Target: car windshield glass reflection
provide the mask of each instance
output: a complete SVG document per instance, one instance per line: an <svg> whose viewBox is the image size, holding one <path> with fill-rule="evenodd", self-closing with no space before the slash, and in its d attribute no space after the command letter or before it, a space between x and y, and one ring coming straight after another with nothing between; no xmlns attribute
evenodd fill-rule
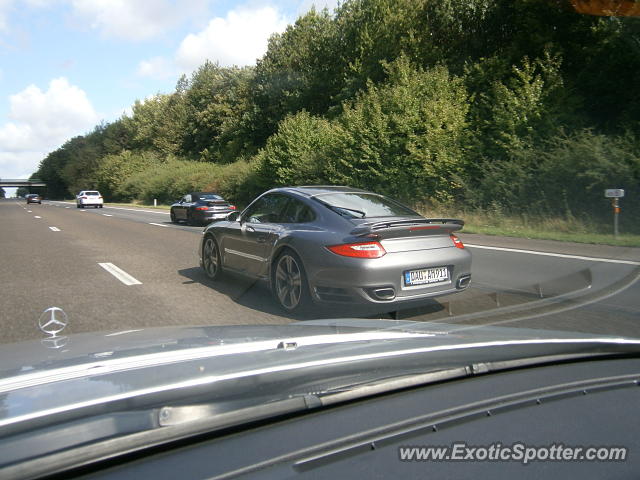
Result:
<svg viewBox="0 0 640 480"><path fill-rule="evenodd" d="M275 223L282 222L289 198L283 195L270 194L262 197L252 206L249 209L245 215L246 221L250 223Z"/></svg>
<svg viewBox="0 0 640 480"><path fill-rule="evenodd" d="M392 200L379 195L363 193L350 193L331 193L318 196L318 200L340 210L340 214L354 218L399 216L404 217L419 215L416 212Z"/></svg>

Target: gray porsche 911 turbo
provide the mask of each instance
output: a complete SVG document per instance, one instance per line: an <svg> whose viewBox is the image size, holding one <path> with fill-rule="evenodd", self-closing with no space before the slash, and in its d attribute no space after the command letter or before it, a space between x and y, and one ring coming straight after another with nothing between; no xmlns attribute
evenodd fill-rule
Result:
<svg viewBox="0 0 640 480"><path fill-rule="evenodd" d="M230 214L226 220L212 224L204 229L199 248L200 264L210 279L218 280L224 271L231 271L255 278L267 280L278 303L287 311L293 312L304 308L312 303L345 303L405 305L432 297L460 291L468 287L471 277L471 255L454 233L465 225L462 220L442 218L426 218L398 202L382 195L354 188L337 186L303 186L272 189L262 194L243 211Z"/></svg>

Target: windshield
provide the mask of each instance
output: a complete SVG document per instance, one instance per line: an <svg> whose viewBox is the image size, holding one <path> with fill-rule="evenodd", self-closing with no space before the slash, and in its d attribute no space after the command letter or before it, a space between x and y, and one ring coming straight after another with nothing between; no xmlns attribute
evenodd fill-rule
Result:
<svg viewBox="0 0 640 480"><path fill-rule="evenodd" d="M433 353L471 335L469 344L498 347L485 357L498 363L507 346L532 341L514 355L538 355L551 342L554 356L580 349L562 342L603 337L621 344L640 337L640 21L634 0L291 0L286 2L205 0L142 2L0 1L0 439L3 418L35 408L33 399L19 396L16 406L4 396L21 376L20 389L48 368L89 366L97 373L116 365L120 392L98 381L72 392L89 398L108 390L119 406L137 383L129 383L126 356L143 356L132 370L144 369L167 353L176 365L192 354L192 371L215 379L220 367L229 378L236 372L228 365L252 352L271 352L254 367L276 370L294 357L302 376L318 350L343 345L343 359L359 356L343 344L367 346L364 364L391 344L400 351L407 334L414 350L429 348L405 373L431 370ZM358 374L325 382L296 383L305 393L346 388L357 382ZM259 398L261 390L246 383L228 398ZM196 364L202 351L220 356L220 363ZM144 391L155 392L155 373L147 373ZM473 359L473 348L453 358ZM54 398L54 387L38 398ZM382 360L370 372L384 371Z"/></svg>

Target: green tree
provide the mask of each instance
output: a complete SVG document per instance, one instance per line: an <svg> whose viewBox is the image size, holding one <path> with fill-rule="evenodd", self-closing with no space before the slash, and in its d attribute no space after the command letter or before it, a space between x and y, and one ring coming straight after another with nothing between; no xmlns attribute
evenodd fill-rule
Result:
<svg viewBox="0 0 640 480"><path fill-rule="evenodd" d="M244 130L245 124L243 118L251 109L250 98L250 83L254 74L252 68L224 68L208 61L193 73L189 82L185 79L183 84L186 109L183 142L183 152L193 158L208 161L228 163L247 150L252 151L252 146Z"/></svg>
<svg viewBox="0 0 640 480"><path fill-rule="evenodd" d="M251 124L250 131L256 145L261 146L277 129L277 124L288 115L296 113L304 109L312 114L324 114L333 103L332 97L337 93L341 79L338 60L339 48L334 30L334 23L327 9L319 12L313 8L280 34L275 34L270 38L267 52L257 63L254 82L252 99L254 110L249 117Z"/></svg>
<svg viewBox="0 0 640 480"><path fill-rule="evenodd" d="M125 128L132 132L134 148L142 150L152 150L165 155L172 155L179 154L182 150L187 114L187 110L184 98L184 93L178 91L172 94L158 94L143 101L136 100L132 108L132 117L126 117L123 121Z"/></svg>

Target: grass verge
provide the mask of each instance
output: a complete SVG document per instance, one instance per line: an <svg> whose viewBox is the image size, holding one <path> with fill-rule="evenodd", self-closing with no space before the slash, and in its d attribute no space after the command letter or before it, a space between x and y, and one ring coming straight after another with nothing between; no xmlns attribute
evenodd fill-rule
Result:
<svg viewBox="0 0 640 480"><path fill-rule="evenodd" d="M158 204L156 207L152 204L147 204L142 202L126 203L112 203L110 202L104 205L118 207L135 207L149 209L153 209L164 210L168 211L170 209L170 205Z"/></svg>
<svg viewBox="0 0 640 480"><path fill-rule="evenodd" d="M573 218L527 216L529 215L513 216L499 212L469 211L458 211L454 213L445 209L436 210L421 208L417 210L424 215L433 217L438 216L461 218L465 220L463 232L490 235L552 240L570 242L631 247L640 247L640 235L634 234L622 233L615 239L612 233L603 232L602 227L581 219Z"/></svg>

